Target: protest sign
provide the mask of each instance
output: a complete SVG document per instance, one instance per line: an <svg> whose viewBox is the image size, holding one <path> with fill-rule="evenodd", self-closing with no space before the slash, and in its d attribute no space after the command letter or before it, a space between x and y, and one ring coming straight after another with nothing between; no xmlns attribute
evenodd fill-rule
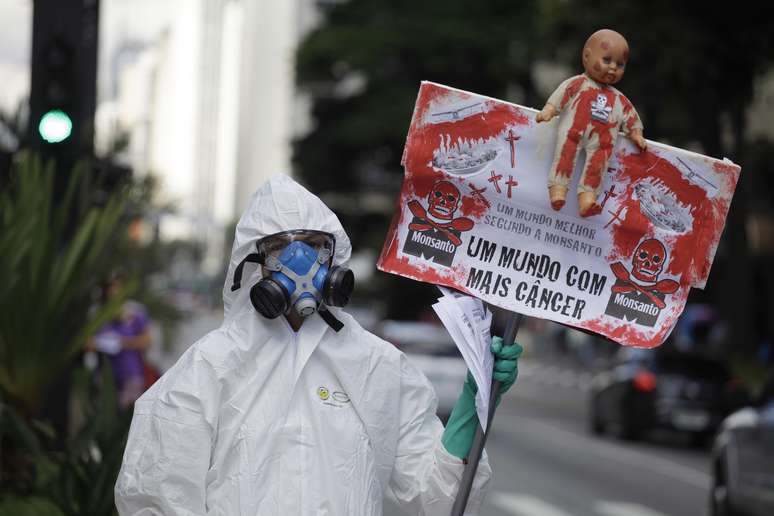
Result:
<svg viewBox="0 0 774 516"><path fill-rule="evenodd" d="M584 219L578 215L577 199L571 194L561 211L551 209L546 184L556 142L555 122L536 124L535 110L425 81L420 89L403 155L405 176L396 213L377 265L381 270L459 290L506 309L598 333L627 346L654 347L662 343L674 327L692 287L704 288L741 169L736 164L653 142L642 152L623 136L617 140L598 200L602 213ZM570 192L575 192L579 174L576 170ZM581 168L585 158L582 154L576 167Z"/></svg>

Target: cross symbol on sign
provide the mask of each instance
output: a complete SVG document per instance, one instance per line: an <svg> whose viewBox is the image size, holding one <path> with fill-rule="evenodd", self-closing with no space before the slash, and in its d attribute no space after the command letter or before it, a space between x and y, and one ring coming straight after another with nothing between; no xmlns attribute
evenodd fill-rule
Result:
<svg viewBox="0 0 774 516"><path fill-rule="evenodd" d="M606 224L605 224L604 228L606 228L612 224L613 224L613 222L617 220L618 222L623 223L623 220L619 217L621 216L621 212L625 209L625 206L622 206L615 212L608 210L608 213L612 214L613 216L610 221Z"/></svg>
<svg viewBox="0 0 774 516"><path fill-rule="evenodd" d="M488 207L491 206L489 202L482 194L486 191L486 187L480 188L482 189L477 189L473 183L471 183L473 182L469 183L469 187L472 189L471 194L475 197L483 201Z"/></svg>
<svg viewBox="0 0 774 516"><path fill-rule="evenodd" d="M619 195L613 192L615 192L615 185L611 183L610 189L604 192L605 195L601 204L601 207L604 207L607 201L610 197L616 197Z"/></svg>
<svg viewBox="0 0 774 516"><path fill-rule="evenodd" d="M512 197L512 188L519 185L517 181L513 179L512 175L508 175L508 181L506 181L506 185L508 186L507 195L508 199Z"/></svg>
<svg viewBox="0 0 774 516"><path fill-rule="evenodd" d="M497 174L496 174L494 170L492 170L490 174L490 178L487 179L488 182L493 183L497 192L497 193L501 193L501 189L499 184L499 180L504 176Z"/></svg>
<svg viewBox="0 0 774 516"><path fill-rule="evenodd" d="M511 129L508 130L508 135L505 139L509 142L510 146L511 167L515 169L515 159L516 155L515 142L522 138L515 135Z"/></svg>

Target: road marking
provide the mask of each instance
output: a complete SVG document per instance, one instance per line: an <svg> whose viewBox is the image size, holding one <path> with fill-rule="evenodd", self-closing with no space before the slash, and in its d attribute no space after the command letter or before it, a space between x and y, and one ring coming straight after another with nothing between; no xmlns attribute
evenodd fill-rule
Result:
<svg viewBox="0 0 774 516"><path fill-rule="evenodd" d="M525 494L494 492L488 497L487 501L501 510L515 516L570 516L570 514L539 498ZM666 516L662 513L636 503L607 501L603 500L594 503L593 511L600 516Z"/></svg>
<svg viewBox="0 0 774 516"><path fill-rule="evenodd" d="M529 378L537 383L546 385L557 386L565 388L576 388L583 392L587 392L590 388L592 380L592 375L586 372L579 373L573 369L562 368L554 365L538 363L527 363L519 365L519 375L525 379Z"/></svg>
<svg viewBox="0 0 774 516"><path fill-rule="evenodd" d="M515 516L571 516L570 514L538 498L523 494L493 492L488 496L488 501L503 511Z"/></svg>
<svg viewBox="0 0 774 516"><path fill-rule="evenodd" d="M582 373L579 377L578 382L580 390L585 392L589 390L592 384L593 379L591 374L587 373Z"/></svg>
<svg viewBox="0 0 774 516"><path fill-rule="evenodd" d="M638 504L631 503L617 502L601 501L595 503L594 508L597 513L602 516L664 516L663 513L653 510Z"/></svg>
<svg viewBox="0 0 774 516"><path fill-rule="evenodd" d="M606 458L620 463L628 467L640 467L685 483L701 489L708 489L710 485L710 475L706 473L663 458L636 450L627 448L610 441L601 441L567 431L545 423L530 419L521 420L520 426L536 427L530 431L533 435L549 437L553 434L553 439L560 445L566 445L573 440L582 440L586 449Z"/></svg>
<svg viewBox="0 0 774 516"><path fill-rule="evenodd" d="M577 385L578 377L576 373L570 370L566 370L561 373L561 383L562 387L568 388L572 388Z"/></svg>
<svg viewBox="0 0 774 516"><path fill-rule="evenodd" d="M548 385L555 386L560 386L560 380L559 376L555 375L550 375L552 376L547 376L542 378L542 382Z"/></svg>

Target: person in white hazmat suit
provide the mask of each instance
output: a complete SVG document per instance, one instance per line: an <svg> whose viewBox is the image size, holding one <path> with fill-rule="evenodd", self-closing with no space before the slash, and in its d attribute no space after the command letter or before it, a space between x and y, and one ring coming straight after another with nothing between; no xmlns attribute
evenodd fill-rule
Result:
<svg viewBox="0 0 774 516"><path fill-rule="evenodd" d="M120 515L181 515L256 516L301 515L362 516L382 514L383 499L388 490L411 514L449 515L475 430L475 384L470 377L446 431L435 414L436 399L430 383L400 350L362 329L350 315L332 305L345 305L352 290L352 273L344 267L351 253L350 242L336 216L320 200L291 179L280 174L258 188L238 224L223 296L225 313L223 325L198 341L135 403L133 420L114 494ZM508 386L515 380L518 345L496 347L496 373ZM477 514L491 470L484 455L473 485L466 514ZM511 350L510 360L502 359L502 350Z"/></svg>

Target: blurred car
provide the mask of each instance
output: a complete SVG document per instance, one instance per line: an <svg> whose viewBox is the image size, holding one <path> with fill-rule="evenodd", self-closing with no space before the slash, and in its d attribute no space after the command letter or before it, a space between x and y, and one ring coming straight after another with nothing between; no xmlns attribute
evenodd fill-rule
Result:
<svg viewBox="0 0 774 516"><path fill-rule="evenodd" d="M652 350L632 348L621 348L609 367L596 375L593 380L590 397L589 427L597 435L611 429L620 437L627 439L638 439L647 431L659 428L675 430L689 434L696 445L704 444L713 434L724 417L750 399L742 383L731 376L723 363L701 356L681 353L667 344Z"/></svg>
<svg viewBox="0 0 774 516"><path fill-rule="evenodd" d="M461 391L467 372L467 367L459 351L448 333L443 326L422 322L386 320L382 323L377 331L379 335L405 353L411 362L423 372L432 385L438 398L437 413L442 420L447 420Z"/></svg>
<svg viewBox="0 0 774 516"><path fill-rule="evenodd" d="M712 472L713 480L710 499L710 515L715 516L769 516L774 515L774 376L772 374L754 406L746 407L730 415L723 421L713 444L712 453Z"/></svg>

